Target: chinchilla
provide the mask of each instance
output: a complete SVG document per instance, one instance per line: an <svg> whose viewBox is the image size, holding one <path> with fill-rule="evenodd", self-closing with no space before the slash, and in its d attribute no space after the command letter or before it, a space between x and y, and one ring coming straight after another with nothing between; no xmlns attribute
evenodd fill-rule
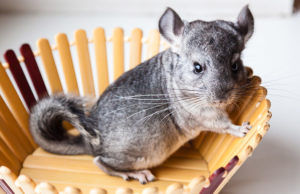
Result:
<svg viewBox="0 0 300 194"><path fill-rule="evenodd" d="M249 9L247 5L241 10L236 23L221 20L207 21L198 20L190 22L183 21L174 10L168 7L159 20L159 31L172 47L163 51L124 74L106 89L96 102L91 106L85 106L89 101L81 97L59 94L42 99L33 108L30 117L30 130L36 142L47 151L59 154L89 154L94 156L94 163L107 174L121 177L127 180L131 178L138 179L142 184L155 180L154 176L148 169L157 166L163 162L183 144L199 135L200 131L211 131L219 133L228 133L235 136L243 137L251 127L246 121L242 126L234 125L229 118L226 109L231 105L237 102L247 94L249 83L246 70L241 59L241 54L254 29L254 19ZM62 126L62 121L69 121L81 134L76 136L69 134Z"/></svg>

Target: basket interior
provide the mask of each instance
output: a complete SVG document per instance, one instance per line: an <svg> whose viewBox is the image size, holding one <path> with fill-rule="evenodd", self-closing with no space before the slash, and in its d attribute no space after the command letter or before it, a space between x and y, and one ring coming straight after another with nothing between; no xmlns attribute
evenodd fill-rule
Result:
<svg viewBox="0 0 300 194"><path fill-rule="evenodd" d="M46 181L54 185L57 189L62 191L68 185L79 187L83 193L88 193L92 188L99 187L105 188L110 193L114 193L118 187L126 187L134 189L137 192L142 192L143 189L150 187L157 187L161 191L165 191L168 186L175 182L187 185L192 179L198 176L203 176L207 177L210 175L206 162L196 150L190 147L183 147L178 151L162 165L156 168L152 169L153 174L157 177L156 181L143 185L134 180L127 182L118 177L114 177L107 175L99 169L93 164L91 156L60 156L48 153L40 148L36 149L33 154L27 157L24 162L20 173L27 175L35 180L37 183Z"/></svg>
<svg viewBox="0 0 300 194"><path fill-rule="evenodd" d="M245 121L250 121L253 127L249 133L243 138L238 138L225 134L219 134L208 132L203 132L195 139L185 145L160 166L151 170L158 180L143 186L135 180L127 182L118 177L112 177L105 174L93 164L91 156L73 156L55 155L44 151L35 144L29 132L28 125L28 117L30 108L38 99L56 92L74 93L82 95L97 96L103 92L109 83L110 79L116 79L128 68L132 68L137 65L143 60L149 58L168 46L164 43L161 43L158 31L151 31L148 38L143 39L141 29L134 29L129 37L124 37L122 29L118 28L114 30L112 37L108 38L111 44L109 47L103 28L98 28L94 31L92 40L88 39L84 30L75 31L75 41L70 43L65 34L58 34L55 39L56 45L50 46L48 39L40 39L37 44L38 50L35 54L27 43L20 48L22 58L17 58L14 51L10 50L5 53L6 64L0 64L0 140L0 165L8 166L16 175L23 174L31 178L37 183L46 181L54 185L60 192L66 185L72 185L78 187L86 194L93 187L103 187L111 194L119 187L126 187L133 188L135 192L140 192L147 187L157 187L161 191L165 191L170 184L174 183L190 184L193 179L199 177L206 179L214 172L220 168L224 167L237 155L240 159L240 164L244 161L258 144L268 128L267 122L270 118L270 103L265 97L267 93L265 88L259 86L261 81L259 77L252 75L252 70L247 68L249 77L257 86L257 90L252 91L241 102L238 107L228 111L233 123L240 124ZM113 73L109 73L109 60L112 56ZM125 62L126 55L129 59L128 65ZM106 51L112 45L112 52ZM129 41L129 50L125 45ZM146 48L143 56L142 47ZM79 67L79 74L74 71Z"/></svg>

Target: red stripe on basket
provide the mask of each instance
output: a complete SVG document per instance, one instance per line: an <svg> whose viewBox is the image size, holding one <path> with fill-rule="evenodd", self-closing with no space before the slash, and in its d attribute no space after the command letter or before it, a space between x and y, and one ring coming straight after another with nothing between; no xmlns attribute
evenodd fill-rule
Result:
<svg viewBox="0 0 300 194"><path fill-rule="evenodd" d="M223 181L225 177L223 177L226 172L228 173L235 167L239 160L239 159L236 155L226 166L225 168L223 167L220 168L215 171L209 178L210 184L207 188L203 188L200 192L200 194L211 194L215 192L215 191L222 182Z"/></svg>
<svg viewBox="0 0 300 194"><path fill-rule="evenodd" d="M26 67L31 79L35 89L38 95L39 99L44 98L42 97L48 96L48 93L39 69L37 63L35 59L35 57L29 44L23 44L20 49L20 51L21 53L24 58L24 60Z"/></svg>
<svg viewBox="0 0 300 194"><path fill-rule="evenodd" d="M27 81L23 71L17 58L13 50L7 50L4 55L5 60L6 60L9 65L9 68L20 91L26 104L29 109L36 103L36 101L29 85Z"/></svg>
<svg viewBox="0 0 300 194"><path fill-rule="evenodd" d="M210 174L209 180L210 182L209 187L205 188L203 188L200 192L200 194L212 194L220 184L224 178L223 179L223 175L226 173L226 169L223 167L222 167L218 169L211 175Z"/></svg>
<svg viewBox="0 0 300 194"><path fill-rule="evenodd" d="M0 188L7 194L14 194L14 193L10 187L8 185L3 179L0 179Z"/></svg>
<svg viewBox="0 0 300 194"><path fill-rule="evenodd" d="M238 162L239 160L238 156L236 156L232 159L231 160L228 164L227 164L225 168L227 172L230 172L235 166Z"/></svg>

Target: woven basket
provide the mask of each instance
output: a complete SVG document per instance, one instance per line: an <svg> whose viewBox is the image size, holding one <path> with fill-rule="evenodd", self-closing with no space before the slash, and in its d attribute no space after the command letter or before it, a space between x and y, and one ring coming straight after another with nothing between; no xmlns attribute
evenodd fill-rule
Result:
<svg viewBox="0 0 300 194"><path fill-rule="evenodd" d="M55 45L51 47L47 39L38 39L37 44L37 51L33 52L28 44L23 44L20 49L22 57L17 57L14 51L8 50L4 55L6 63L0 65L0 185L1 189L9 193L38 193L42 194L53 193L110 193L126 194L135 193L152 194L161 193L176 194L199 193L203 194L218 193L251 154L267 131L269 127L268 121L271 116L269 111L270 101L265 98L267 92L265 88L259 86L261 82L260 78L252 75L252 70L248 67L249 77L260 87L244 99L237 109L230 113L231 118L236 124L240 124L244 121L250 121L254 128L243 138L238 138L225 134L217 134L209 132L204 132L190 143L184 146L159 167L152 169L158 180L144 185L135 180L127 182L119 178L106 175L92 163L92 156L66 156L47 153L36 145L31 136L28 127L28 118L30 108L38 99L56 92L74 93L82 95L99 96L105 89L111 80L118 78L124 71L137 65L143 60L151 57L167 47L166 43L161 42L159 33L156 29L149 32L148 38L143 38L141 29L134 29L129 37L125 37L122 28L114 28L112 37L106 39L104 29L99 27L93 31L92 39L88 39L85 30L76 30L74 37L74 42L69 42L66 34L60 33L55 38ZM113 73L109 71L109 65L113 66ZM130 58L126 64L124 58Z"/></svg>

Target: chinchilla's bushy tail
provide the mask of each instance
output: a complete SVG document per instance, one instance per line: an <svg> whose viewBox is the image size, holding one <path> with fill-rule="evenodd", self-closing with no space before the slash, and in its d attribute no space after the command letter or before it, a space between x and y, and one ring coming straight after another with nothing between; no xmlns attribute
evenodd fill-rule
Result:
<svg viewBox="0 0 300 194"><path fill-rule="evenodd" d="M45 98L39 101L38 104L33 107L30 116L30 129L33 137L36 142L45 150L53 153L60 154L72 155L79 154L91 154L91 149L90 145L86 139L95 141L96 133L91 126L94 122L89 122L87 116L85 112L85 102L86 102L83 98L79 97L63 95L60 95L54 95L50 97ZM67 121L77 129L81 133L77 136L69 134L63 127L63 121Z"/></svg>

